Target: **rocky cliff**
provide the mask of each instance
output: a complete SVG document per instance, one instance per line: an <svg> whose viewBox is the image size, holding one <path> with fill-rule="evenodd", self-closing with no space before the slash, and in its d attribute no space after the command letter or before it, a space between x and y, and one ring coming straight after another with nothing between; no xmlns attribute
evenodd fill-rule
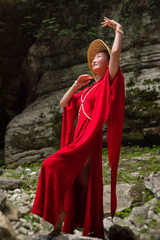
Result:
<svg viewBox="0 0 160 240"><path fill-rule="evenodd" d="M158 10L159 8L159 2L155 0L137 1L120 1L104 2L99 0L89 1L53 1L47 1L43 2L37 1L12 1L0 3L6 11L1 11L2 21L0 23L2 35L3 45L1 61L3 66L0 75L0 86L2 98L0 102L1 106L1 117L3 117L3 121L1 126L2 130L1 145L3 145L3 136L5 132L5 164L16 165L24 162L33 161L44 158L53 153L59 146L60 141L62 109L59 105L59 102L64 93L72 84L77 77L83 73L89 73L86 56L88 46L93 39L100 38L103 40L111 47L114 39L114 30L106 28L102 30L100 23L105 15L123 24L124 35L123 46L121 57L121 68L124 74L126 87L126 99L123 144L133 144L148 145L159 144L160 140L159 130L160 110L159 101L160 103L160 60L160 44L158 27L160 18ZM4 46L10 49L5 51ZM7 38L10 34L13 37ZM4 5L8 4L9 8Z"/></svg>

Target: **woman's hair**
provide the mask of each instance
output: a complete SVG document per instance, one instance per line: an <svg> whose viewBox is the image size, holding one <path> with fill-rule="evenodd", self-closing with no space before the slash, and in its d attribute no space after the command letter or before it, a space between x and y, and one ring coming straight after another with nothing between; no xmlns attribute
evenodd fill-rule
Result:
<svg viewBox="0 0 160 240"><path fill-rule="evenodd" d="M108 60L110 60L110 56L107 50L108 49L101 51L97 52L99 53L102 52L106 53Z"/></svg>

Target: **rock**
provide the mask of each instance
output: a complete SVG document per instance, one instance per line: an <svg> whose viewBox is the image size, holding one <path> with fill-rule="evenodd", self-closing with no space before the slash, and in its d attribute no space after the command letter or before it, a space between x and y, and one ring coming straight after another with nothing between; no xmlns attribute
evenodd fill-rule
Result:
<svg viewBox="0 0 160 240"><path fill-rule="evenodd" d="M114 224L112 218L110 217L106 217L108 218L104 218L103 221L104 229L108 232L110 227Z"/></svg>
<svg viewBox="0 0 160 240"><path fill-rule="evenodd" d="M81 236L82 236L82 231L78 231L77 229L74 229L74 235Z"/></svg>
<svg viewBox="0 0 160 240"><path fill-rule="evenodd" d="M152 199L148 201L143 205L147 205L154 206L157 204L157 199L156 198L152 198Z"/></svg>
<svg viewBox="0 0 160 240"><path fill-rule="evenodd" d="M23 169L20 165L15 171L15 175L21 173L25 172L24 171L24 167Z"/></svg>
<svg viewBox="0 0 160 240"><path fill-rule="evenodd" d="M20 227L21 223L19 221L15 223L15 222L12 221L12 225L14 230L18 229Z"/></svg>
<svg viewBox="0 0 160 240"><path fill-rule="evenodd" d="M129 217L129 220L135 225L139 227L140 227L144 225L144 219L146 219L148 215L148 211L150 206L148 205L144 206L138 207L133 208L131 213Z"/></svg>
<svg viewBox="0 0 160 240"><path fill-rule="evenodd" d="M156 172L158 173L151 173L149 177L146 177L144 183L146 187L147 188L152 191L154 195L156 198L160 198L160 172Z"/></svg>
<svg viewBox="0 0 160 240"><path fill-rule="evenodd" d="M0 176L0 188L5 189L9 189L13 190L19 187L20 185L20 180L13 178L8 178Z"/></svg>
<svg viewBox="0 0 160 240"><path fill-rule="evenodd" d="M124 184L117 184L117 191L116 189L117 195L117 211L121 211L125 209L130 207L133 200L129 193L131 187L132 186L127 183ZM110 215L110 190L111 186L109 185L105 185L103 189L103 199L104 213L106 217L109 215Z"/></svg>
<svg viewBox="0 0 160 240"><path fill-rule="evenodd" d="M159 235L160 237L160 232L158 231L156 231L156 232L148 234L149 233L146 233L140 234L140 239L142 240L146 239L144 240L150 240L154 239L155 240L159 240L160 239Z"/></svg>
<svg viewBox="0 0 160 240"><path fill-rule="evenodd" d="M34 232L30 231L29 233L28 231L28 236L33 236L34 234Z"/></svg>
<svg viewBox="0 0 160 240"><path fill-rule="evenodd" d="M13 202L16 200L21 199L19 194L17 193L13 194L10 198L10 201ZM22 198L22 200L23 200L23 199Z"/></svg>
<svg viewBox="0 0 160 240"><path fill-rule="evenodd" d="M46 221L41 218L40 221L40 223L46 230L51 231L53 229L53 225Z"/></svg>
<svg viewBox="0 0 160 240"><path fill-rule="evenodd" d="M17 240L29 240L25 238L23 234L18 234L17 232L16 239Z"/></svg>
<svg viewBox="0 0 160 240"><path fill-rule="evenodd" d="M97 15L92 14L97 6L100 12L105 13L104 8L112 16L119 16L121 20L124 15L124 11L131 10L127 7L128 2L124 3L115 1L112 2L113 8L112 10L106 2L101 7L97 1L93 2L89 7L90 11L86 12L88 6L75 6L79 3L75 1L72 6L67 6L61 11L56 13L56 26L60 25L61 13L64 17L62 29L64 29L65 35L57 29L47 33L49 38L48 40L39 35L37 41L26 38L22 29L19 33L19 38L16 38L15 29L20 29L24 25L26 28L26 33L30 31L30 22L26 22L26 17L21 22L21 6L17 8L15 1L9 1L1 1L1 21L0 23L2 35L2 52L7 48L7 54L3 52L4 60L1 65L2 70L0 78L0 86L2 86L2 99L0 102L0 108L2 112L0 115L3 132L3 137L5 133L5 128L11 119L24 110L27 105L31 104L34 100L39 98L43 101L42 96L48 95L56 89L64 89L70 86L73 80L80 74L89 72L87 64L87 72L82 69L78 71L78 65L86 64L86 55L89 44L93 38L98 38L107 39L107 43L111 48L113 39L112 32L103 31L99 26L97 19ZM126 32L130 33L135 32L136 36L129 34L124 39L121 66L125 76L126 83L135 84L138 88L147 87L152 84L143 85L143 80L151 80L158 79L160 71L159 68L159 47L159 32L157 32L159 21L159 14L155 13L158 4L155 0L152 4L154 15L150 12L150 7L145 3L141 3L135 6L134 12L139 22L138 26L134 24L125 24ZM128 121L130 114L125 115L128 127L124 128L128 136L128 140L134 137L135 127L143 141L144 137L142 133L144 126L149 128L158 126L158 120L153 127L149 121L154 119L157 112L153 113L153 117L147 118L143 109L143 101L140 106L145 117L138 119L138 123L135 115L132 114L134 121ZM6 162L23 161L18 147L7 142L6 152ZM36 9L33 2L28 7L24 8L24 15L32 11L35 18L35 22L42 22L48 18L44 14L35 17L37 6ZM45 6L47 12L51 12L50 18L54 18L54 14L51 9L61 9L61 2L55 3L51 6L49 5ZM89 32L85 26L86 22L86 16L97 26L93 32ZM47 28L42 25L42 29L38 24L34 27L41 32L46 34ZM35 148L30 148L26 153L25 161L29 161L31 155L28 151ZM13 43L9 36L14 35L15 47L10 47ZM131 111L135 109L136 113L141 113L137 105L134 108L130 107ZM15 138L18 134L20 129L15 128ZM29 120L25 122L24 126L29 126L29 122L35 123ZM148 100L148 111L153 107ZM39 159L39 153L37 150L37 156L31 160ZM9 146L13 148L8 156L7 151L9 151ZM79 16L80 22L77 23L77 19L74 15ZM29 138L25 140L25 145L29 144ZM144 30L151 26L149 33ZM131 99L137 100L134 94ZM132 123L135 126L131 132ZM11 152L15 154L12 160ZM139 8L143 11L139 15ZM127 12L129 21L131 16ZM24 1L25 7L28 1ZM45 134L45 128L41 133ZM154 135L159 136L158 131ZM72 31L67 34L68 29ZM151 100L154 106L154 99ZM142 30L138 27L142 25ZM126 100L130 100L129 95ZM133 100L130 105L126 102L130 106L132 106ZM75 32L73 28L77 28ZM29 50L27 46L31 46Z"/></svg>
<svg viewBox="0 0 160 240"><path fill-rule="evenodd" d="M21 217L25 216L23 215L30 212L30 208L27 206L22 206L18 208L18 215Z"/></svg>
<svg viewBox="0 0 160 240"><path fill-rule="evenodd" d="M28 232L26 228L22 227L21 226L18 230L20 234L27 235L27 231Z"/></svg>
<svg viewBox="0 0 160 240"><path fill-rule="evenodd" d="M115 225L111 226L109 230L108 235L109 240L137 240L137 238L134 233L133 233L129 227L122 227L118 225Z"/></svg>
<svg viewBox="0 0 160 240"><path fill-rule="evenodd" d="M157 127L145 128L143 129L143 133L146 139L151 139L149 140L155 143L155 144L159 144L160 129L160 126L155 126Z"/></svg>
<svg viewBox="0 0 160 240"><path fill-rule="evenodd" d="M151 210L149 210L148 213L148 218L156 221L157 222L158 222L158 218L159 219L157 215Z"/></svg>
<svg viewBox="0 0 160 240"><path fill-rule="evenodd" d="M124 220L118 217L114 217L113 220L113 222L115 225L124 226L126 225Z"/></svg>
<svg viewBox="0 0 160 240"><path fill-rule="evenodd" d="M38 221L40 224L40 219L41 219L38 215L34 214L32 214L33 219L35 219L37 223Z"/></svg>
<svg viewBox="0 0 160 240"><path fill-rule="evenodd" d="M0 211L3 211L6 205L6 196L2 190L0 188Z"/></svg>
<svg viewBox="0 0 160 240"><path fill-rule="evenodd" d="M18 220L22 223L27 223L27 220L25 218L21 218Z"/></svg>
<svg viewBox="0 0 160 240"><path fill-rule="evenodd" d="M27 223L22 223L22 226L27 229L30 230L32 230L32 228L31 224Z"/></svg>
<svg viewBox="0 0 160 240"><path fill-rule="evenodd" d="M100 238L85 237L83 236L76 236L69 234L61 234L56 237L53 237L54 240L100 240ZM33 240L48 240L48 236L49 232L42 232L36 236L34 236L30 239Z"/></svg>
<svg viewBox="0 0 160 240"><path fill-rule="evenodd" d="M5 215L9 220L14 220L12 221L18 220L18 207L17 206L13 204L8 201L6 202L6 206L3 212Z"/></svg>
<svg viewBox="0 0 160 240"><path fill-rule="evenodd" d="M132 172L131 175L133 177L137 177L141 174L138 172Z"/></svg>
<svg viewBox="0 0 160 240"><path fill-rule="evenodd" d="M11 224L5 215L0 211L0 239L3 240L14 240L15 238L15 234Z"/></svg>

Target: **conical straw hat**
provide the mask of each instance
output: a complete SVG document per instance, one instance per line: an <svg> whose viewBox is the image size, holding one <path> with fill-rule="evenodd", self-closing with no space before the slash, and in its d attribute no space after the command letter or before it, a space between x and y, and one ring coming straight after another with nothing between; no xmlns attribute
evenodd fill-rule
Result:
<svg viewBox="0 0 160 240"><path fill-rule="evenodd" d="M91 64L96 54L102 51L106 51L107 50L110 56L111 54L111 50L101 39L97 39L93 41L90 45L88 49L87 60L88 58L88 63L91 73L95 80L96 80L96 77L93 71L92 66Z"/></svg>

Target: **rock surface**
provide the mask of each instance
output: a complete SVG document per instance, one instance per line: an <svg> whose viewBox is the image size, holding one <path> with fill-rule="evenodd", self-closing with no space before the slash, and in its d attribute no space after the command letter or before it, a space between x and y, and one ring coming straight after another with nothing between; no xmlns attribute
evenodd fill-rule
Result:
<svg viewBox="0 0 160 240"><path fill-rule="evenodd" d="M0 211L0 239L3 240L14 240L15 238L15 234L11 224L7 217Z"/></svg>
<svg viewBox="0 0 160 240"><path fill-rule="evenodd" d="M0 211L3 211L6 205L6 196L0 188Z"/></svg>
<svg viewBox="0 0 160 240"><path fill-rule="evenodd" d="M52 16L49 5L43 7L38 15L37 24L37 28L41 33L37 41L32 39L25 39L25 34L21 32L21 37L16 46L23 46L18 52L18 56L23 56L23 61L15 65L8 57L7 62L11 61L12 64L7 64L13 71L8 71L4 65L6 61L2 61L3 68L2 69L3 73L0 77L0 86L4 86L2 89L2 100L0 103L2 114L0 114L4 120L2 123L2 140L5 132L5 163L9 165L16 166L25 162L43 159L52 154L57 150L60 143L62 111L59 107L59 102L63 94L72 84L79 75L83 73L89 73L89 69L86 62L86 54L89 43L96 38L103 38L111 48L113 41L114 31L105 30L101 28L100 23L107 11L110 16L115 16L116 20L121 22L126 32L123 42L123 48L121 56L121 68L124 74L126 89L126 103L123 139L124 144L130 143L135 144L148 145L159 144L160 140L159 128L160 110L159 78L160 72L160 47L158 27L159 27L159 14L156 0L151 3L138 1L134 6L133 1L120 2L112 1L112 8L107 2L101 7L98 0L84 6L80 5L75 0L72 6L62 6L61 3L52 3L57 10L56 14L57 30L54 31L51 26L46 26L49 22L41 25L43 16L46 22L48 16L43 15L41 11L45 7L45 13L49 12ZM9 27L2 27L3 33L3 45L7 43L11 45L7 33L13 28L12 24L21 24L29 27L27 32L32 32L32 26L27 26L28 16L23 16L24 22L15 20L15 15L10 14L6 17L0 12L4 23ZM35 9L34 3L28 6L26 0L16 6L16 2L12 1L7 1L5 7L4 0L1 8L13 14L16 9L16 17L21 16L21 12L28 14L27 8L30 7L33 12L40 8L39 4ZM17 55L16 48L11 48L9 54L13 55L12 59ZM132 17L136 18L139 24L135 25L131 20ZM96 9L96 5L100 12L96 14L92 9ZM61 19L61 12L63 12L63 22ZM23 48L26 53L21 54ZM24 12L19 10L24 7ZM90 27L90 22L95 24ZM26 46L22 45L27 41ZM77 15L82 17L77 19ZM131 17L123 17L126 15ZM150 27L149 31L146 30Z"/></svg>
<svg viewBox="0 0 160 240"><path fill-rule="evenodd" d="M0 188L3 189L12 189L13 190L19 187L20 183L20 181L19 180L14 178L0 177Z"/></svg>
<svg viewBox="0 0 160 240"><path fill-rule="evenodd" d="M144 181L146 188L150 189L154 194L154 195L156 198L160 198L160 172L155 173L157 174L152 173L149 177L145 178L145 181Z"/></svg>
<svg viewBox="0 0 160 240"><path fill-rule="evenodd" d="M131 197L129 192L130 192L132 186L126 183L122 184L118 184L117 187L116 191L117 193L117 211L122 211L127 208L130 208L131 204L132 204L133 198ZM111 189L110 185L105 185L103 189L103 200L104 212L105 216L111 215L110 214L110 197Z"/></svg>

